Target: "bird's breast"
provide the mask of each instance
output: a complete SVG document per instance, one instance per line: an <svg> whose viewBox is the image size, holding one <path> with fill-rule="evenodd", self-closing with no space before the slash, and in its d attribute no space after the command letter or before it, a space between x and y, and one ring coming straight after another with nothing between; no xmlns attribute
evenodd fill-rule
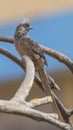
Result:
<svg viewBox="0 0 73 130"><path fill-rule="evenodd" d="M26 55L27 55L31 58L34 63L36 70L42 66L44 65L44 59L38 54L40 53L35 53L35 50L34 52L32 48L31 48L29 44L31 43L29 42L25 41L27 40L22 41L24 40L20 41L22 40L18 41L19 42L16 41L15 45L16 49L19 53L21 56Z"/></svg>
<svg viewBox="0 0 73 130"><path fill-rule="evenodd" d="M15 45L16 49L19 53L21 55L27 55L28 51L28 48L26 40L25 42L22 42L18 41Z"/></svg>

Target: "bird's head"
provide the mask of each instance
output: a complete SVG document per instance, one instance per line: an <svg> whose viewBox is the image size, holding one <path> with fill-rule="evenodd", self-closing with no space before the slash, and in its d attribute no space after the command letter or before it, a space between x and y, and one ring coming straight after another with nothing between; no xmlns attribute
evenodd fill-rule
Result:
<svg viewBox="0 0 73 130"><path fill-rule="evenodd" d="M27 32L33 28L30 26L30 23L28 19L24 19L24 21L16 27L16 29L14 37L16 39L22 38L20 37L27 35Z"/></svg>
<svg viewBox="0 0 73 130"><path fill-rule="evenodd" d="M26 31L28 31L32 29L32 25L31 27L30 24L29 18L28 20L27 18L23 20L22 25Z"/></svg>

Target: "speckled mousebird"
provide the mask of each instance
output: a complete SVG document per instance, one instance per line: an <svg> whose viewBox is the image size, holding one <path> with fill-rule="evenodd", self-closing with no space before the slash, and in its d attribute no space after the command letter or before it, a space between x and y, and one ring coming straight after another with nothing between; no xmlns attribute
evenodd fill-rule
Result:
<svg viewBox="0 0 73 130"><path fill-rule="evenodd" d="M21 57L22 57L25 55L29 56L33 62L35 67L35 70L39 73L42 84L43 87L47 94L48 96L49 94L52 98L53 99L53 103L51 103L51 104L53 111L54 112L59 114L60 117L61 115L55 101L53 96L51 92L51 90L48 84L48 79L46 75L46 73L44 69L44 65L47 65L47 62L42 50L38 43L39 42L34 41L33 39L28 36L28 31L32 29L32 26L31 28L30 23L28 19L26 19L16 27L16 30L14 36L14 42L16 50L17 50ZM24 60L23 58L21 59Z"/></svg>

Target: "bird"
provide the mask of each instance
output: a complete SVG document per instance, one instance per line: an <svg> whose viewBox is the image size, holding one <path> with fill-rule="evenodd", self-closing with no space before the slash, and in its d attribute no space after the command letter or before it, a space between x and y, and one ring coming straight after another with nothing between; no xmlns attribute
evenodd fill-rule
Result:
<svg viewBox="0 0 73 130"><path fill-rule="evenodd" d="M20 55L22 59L23 63L24 61L24 59L22 57L25 55L29 56L32 61L33 61L36 72L38 72L42 83L43 88L47 95L51 96L51 97L53 101L53 103L51 105L54 113L58 113L58 114L60 117L62 121L62 118L59 110L56 103L51 91L51 90L48 84L48 78L44 68L44 65L48 65L47 62L47 61L43 52L38 42L37 42L30 37L29 37L28 33L30 29L31 31L32 27L31 25L30 27L30 23L29 19L24 19L23 23L22 21L19 25L17 25L14 36L14 44L16 49Z"/></svg>

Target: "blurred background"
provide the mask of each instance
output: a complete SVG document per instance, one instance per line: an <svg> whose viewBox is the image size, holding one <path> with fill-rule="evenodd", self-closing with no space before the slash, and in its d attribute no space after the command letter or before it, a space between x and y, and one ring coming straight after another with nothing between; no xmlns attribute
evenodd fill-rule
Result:
<svg viewBox="0 0 73 130"><path fill-rule="evenodd" d="M0 36L9 36L13 37L15 30L16 26L26 17L30 19L33 30L29 32L29 34L33 39L37 41L41 44L48 47L56 50L62 53L63 53L69 57L73 60L73 9L73 0L59 0L61 1L55 0L27 0L9 0L3 1L5 0L0 0ZM68 108L72 108L73 106L73 75L65 65L50 57L51 56L46 56L49 65L46 69L49 75L50 75L55 79L56 83L60 86L61 90L59 93L57 90L54 91L58 96L66 107ZM24 77L24 74L21 68L9 59L2 55L0 55L0 98L3 99L10 99L14 94L18 88L22 81ZM47 129L45 130L52 129L57 130L57 128L49 124L41 122L39 123L28 118L19 116L4 114L0 114L0 129L3 130L19 130L28 129L32 130L41 129ZM44 93L34 84L31 92L30 93L29 99L31 99L36 96L36 97L40 97L44 96ZM20 58L13 45L6 43L0 42L0 46L1 46L7 49L18 57ZM43 106L38 109L48 112L49 107Z"/></svg>

